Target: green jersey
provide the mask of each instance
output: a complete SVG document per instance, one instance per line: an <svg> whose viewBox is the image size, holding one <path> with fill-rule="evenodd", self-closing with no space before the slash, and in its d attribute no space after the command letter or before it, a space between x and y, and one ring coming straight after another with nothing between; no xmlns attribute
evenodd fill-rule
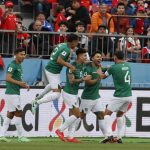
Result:
<svg viewBox="0 0 150 150"><path fill-rule="evenodd" d="M85 84L85 86L83 92L81 96L82 99L95 100L99 98L100 98L99 89L100 85L100 81L95 82L97 83L91 85ZM92 80L94 80L98 78L99 76L97 72L97 69L99 69L91 64L93 63L90 63L86 65L85 74L90 75L92 76Z"/></svg>
<svg viewBox="0 0 150 150"><path fill-rule="evenodd" d="M128 97L132 95L131 88L131 68L127 62L123 62L121 63L117 63L111 66L106 73L106 75L112 75L114 83L115 89L115 91L114 96L117 97Z"/></svg>
<svg viewBox="0 0 150 150"><path fill-rule="evenodd" d="M61 64L57 63L58 57L61 57L64 61L68 61L69 55L70 57L71 52L70 48L69 48L67 43L62 43L58 45L57 46L53 51L51 55L50 60L47 65L46 68L46 70L50 72L55 74L59 74L61 71L63 66Z"/></svg>
<svg viewBox="0 0 150 150"><path fill-rule="evenodd" d="M22 81L22 79L23 73L21 64L17 64L15 60L13 61L9 64L9 65L7 69L7 73L11 74L13 79L18 81ZM18 85L10 82L6 82L6 90L5 94L16 95L20 95L20 88L22 88Z"/></svg>
<svg viewBox="0 0 150 150"><path fill-rule="evenodd" d="M66 84L64 88L64 91L70 94L77 95L78 94L79 84L81 83L76 83L72 84L70 83L68 78L68 74L73 74L75 78L76 79L80 79L84 76L84 72L85 66L84 64L77 64L76 62L72 62L74 63L70 63L77 69L73 72L72 72L68 69L70 68L67 68L66 73Z"/></svg>

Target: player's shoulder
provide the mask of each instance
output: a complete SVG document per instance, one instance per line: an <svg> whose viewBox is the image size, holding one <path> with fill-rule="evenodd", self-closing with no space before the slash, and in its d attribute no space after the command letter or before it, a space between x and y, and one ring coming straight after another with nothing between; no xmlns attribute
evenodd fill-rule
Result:
<svg viewBox="0 0 150 150"><path fill-rule="evenodd" d="M12 60L8 66L9 68L9 66L14 67L16 67L16 63L14 59L13 62Z"/></svg>
<svg viewBox="0 0 150 150"><path fill-rule="evenodd" d="M92 67L92 62L90 61L88 62L86 62L85 67Z"/></svg>
<svg viewBox="0 0 150 150"><path fill-rule="evenodd" d="M87 62L84 66L84 71L87 72L91 72L92 70L92 62Z"/></svg>
<svg viewBox="0 0 150 150"><path fill-rule="evenodd" d="M67 47L67 43L61 43L56 46L59 48L66 48Z"/></svg>

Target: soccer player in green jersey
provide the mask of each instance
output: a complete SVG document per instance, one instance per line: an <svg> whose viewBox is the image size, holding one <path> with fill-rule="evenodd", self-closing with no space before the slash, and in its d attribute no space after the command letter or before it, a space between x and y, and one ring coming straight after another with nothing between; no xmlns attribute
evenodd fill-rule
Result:
<svg viewBox="0 0 150 150"><path fill-rule="evenodd" d="M64 102L68 105L70 114L71 114L70 116L60 128L56 130L56 133L58 136L62 141L66 141L70 142L79 143L80 141L75 138L74 137L73 133L74 133L76 122L80 122L80 113L78 99L78 94L79 84L89 79L89 76L84 76L85 62L87 58L87 53L85 49L79 48L76 52L77 58L75 62L71 63L76 69L77 70L73 71L68 68L66 72L66 84L63 90L62 94ZM63 133L67 128L69 132L67 139L64 138L64 133Z"/></svg>
<svg viewBox="0 0 150 150"><path fill-rule="evenodd" d="M112 138L111 122L111 118L110 117L113 112L117 112L116 117L117 115L117 123L118 135L116 140L118 143L122 143L122 129L124 124L124 120L123 116L126 111L127 111L128 105L131 101L132 97L131 86L131 68L128 63L124 61L124 53L121 51L116 51L114 57L115 64L113 65L103 74L100 73L101 78L105 78L109 76L110 75L112 75L113 80L115 88L114 97L108 105L105 111L105 117L107 132L107 134L109 137L103 140L102 143L104 143L109 142Z"/></svg>
<svg viewBox="0 0 150 150"><path fill-rule="evenodd" d="M91 76L90 80L86 80L85 82L85 86L81 96L81 102L80 106L81 118L83 119L87 113L89 113L91 111L97 116L99 124L99 128L100 128L104 136L106 137L105 125L104 118L104 112L105 108L104 108L100 98L99 90L100 86L100 75L96 72L99 70L103 70L100 64L102 60L102 56L101 56L100 52L97 51L93 53L91 57L92 60L93 61L86 65L86 68L85 75L89 75Z"/></svg>
<svg viewBox="0 0 150 150"><path fill-rule="evenodd" d="M43 92L40 93L32 103L32 112L35 113L36 109L37 108L39 104L46 103L54 100L59 99L61 91L59 87L60 81L60 73L63 67L64 66L68 68L72 71L76 70L75 69L75 67L69 63L68 62L68 58L69 60L72 53L72 52L76 47L78 44L78 36L75 34L71 34L68 36L67 43L62 43L57 45L57 46L53 51L51 55L50 60L45 68L45 72L48 80L49 82L49 84L44 88Z"/></svg>
<svg viewBox="0 0 150 150"><path fill-rule="evenodd" d="M18 141L21 142L29 142L30 140L24 137L22 137L22 114L21 101L20 92L20 88L27 88L29 91L29 86L24 82L22 80L23 73L21 64L25 58L25 50L21 48L15 50L15 60L12 61L9 65L7 69L6 80L6 89L5 96L6 96L5 100L7 104L7 116L4 121L1 134L0 141L9 142L10 140L5 137L5 135L10 123L13 118L15 119L15 123L18 134Z"/></svg>

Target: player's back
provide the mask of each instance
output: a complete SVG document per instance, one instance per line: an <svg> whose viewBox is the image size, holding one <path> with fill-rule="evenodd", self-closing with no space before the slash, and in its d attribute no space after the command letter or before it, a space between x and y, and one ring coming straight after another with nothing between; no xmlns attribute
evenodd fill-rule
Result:
<svg viewBox="0 0 150 150"><path fill-rule="evenodd" d="M53 51L51 55L50 60L47 65L46 67L46 71L47 70L52 73L57 74L59 74L61 71L63 66L57 63L58 57L60 57L65 61L67 61L70 55L70 48L69 48L67 43L60 43L62 44L58 44L57 46Z"/></svg>
<svg viewBox="0 0 150 150"><path fill-rule="evenodd" d="M131 90L131 68L127 62L121 62L123 63L118 63L110 67L109 72L109 74L112 74L113 79L115 87L115 91L114 96L119 97L127 97L132 95Z"/></svg>

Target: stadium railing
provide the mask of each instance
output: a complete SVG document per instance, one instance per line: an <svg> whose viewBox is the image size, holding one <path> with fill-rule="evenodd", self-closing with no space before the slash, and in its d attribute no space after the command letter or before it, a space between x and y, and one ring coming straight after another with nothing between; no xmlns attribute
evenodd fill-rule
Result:
<svg viewBox="0 0 150 150"><path fill-rule="evenodd" d="M65 41L67 35L71 33L67 32L68 33L49 32L45 32L27 31L20 33L13 31L4 30L0 30L0 53L1 55L6 57L10 56L10 58L13 54L15 49L19 47L23 47L26 49L26 53L28 57L32 57L49 58L50 55L52 51L58 43ZM124 51L126 59L129 61L138 62L143 62L143 59L148 59L149 61L149 57L147 58L143 58L142 53L141 54L142 49L146 44L147 39L150 39L150 36L142 35L135 35L130 38L130 40L134 38L139 39L141 45L141 49L139 49L138 54L133 60L132 55L134 56L134 53L130 52L130 56L129 58L129 53L127 50L127 42L129 37L127 35L115 34L111 34L105 33L107 34L91 33L77 33L80 38L79 45L77 46L81 47L86 48L90 56L94 51L96 51L97 50L101 52L104 60L108 61L113 60L113 57L116 50L120 50ZM22 35L26 33L30 35L30 37L26 36L26 37Z"/></svg>

